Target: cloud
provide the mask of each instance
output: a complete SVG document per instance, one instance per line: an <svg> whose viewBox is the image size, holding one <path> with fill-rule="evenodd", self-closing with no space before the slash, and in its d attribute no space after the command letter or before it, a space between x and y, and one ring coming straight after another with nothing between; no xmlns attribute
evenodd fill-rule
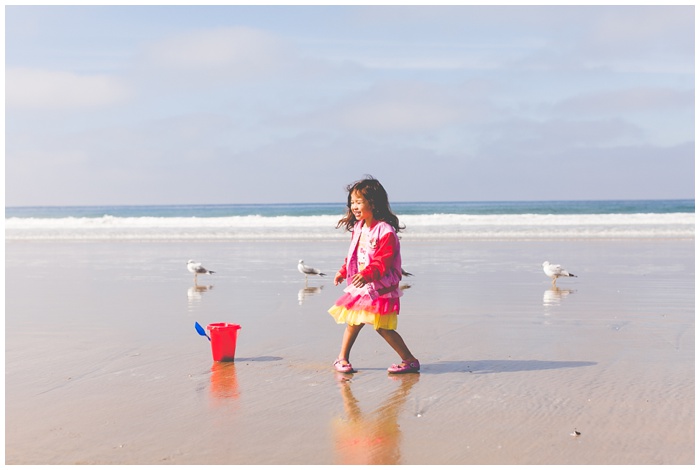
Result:
<svg viewBox="0 0 700 470"><path fill-rule="evenodd" d="M563 178L575 191L570 197L683 195L692 191L692 153L687 146L666 162L666 152L693 141L693 16L690 8L600 7L480 7L303 9L292 18L275 9L227 10L154 8L149 16L122 10L123 17L92 9L58 18L48 9L46 26L36 38L17 37L24 27L9 36L6 74L7 134L7 195L11 203L154 203L326 201L343 194L343 185L369 172L398 189L391 196L400 199L550 198L528 180L534 177ZM207 192L192 194L182 189L193 176L207 183ZM643 170L664 175L665 193L642 177ZM602 177L610 184L606 193L597 191ZM613 176L626 183L615 187Z"/></svg>
<svg viewBox="0 0 700 470"><path fill-rule="evenodd" d="M340 131L366 133L373 136L438 132L451 127L490 118L496 113L495 106L483 95L489 86L478 82L447 86L435 83L406 80L381 81L360 92L344 94L337 102L311 112L306 116L296 117L295 122L301 122L312 127L327 129L333 128Z"/></svg>
<svg viewBox="0 0 700 470"><path fill-rule="evenodd" d="M579 44L573 47L571 53L587 68L603 67L616 72L651 74L669 73L684 74L691 77L694 73L693 59L694 55L694 16L693 5L667 7L655 6L622 6L601 9L595 19L581 36Z"/></svg>
<svg viewBox="0 0 700 470"><path fill-rule="evenodd" d="M593 150L641 141L645 131L638 126L621 119L559 119L539 120L514 118L509 120L496 122L483 126L479 138L479 155L490 158L502 158L502 156L510 156L516 159L541 155L566 154L572 150L584 148Z"/></svg>
<svg viewBox="0 0 700 470"><path fill-rule="evenodd" d="M554 106L554 111L565 114L579 113L594 114L611 114L649 112L658 112L671 109L694 109L694 92L690 90L682 90L666 88L630 88L625 90L603 91L578 95L562 101Z"/></svg>
<svg viewBox="0 0 700 470"><path fill-rule="evenodd" d="M58 109L93 108L115 104L124 101L129 95L129 91L117 78L104 75L84 75L63 71L39 69L20 67L7 67L6 72L6 104L9 108L24 109Z"/></svg>
<svg viewBox="0 0 700 470"><path fill-rule="evenodd" d="M193 31L165 38L147 45L142 54L142 65L148 69L156 69L166 72L207 77L248 79L263 76L270 76L287 66L294 55L289 46L280 39L269 33L257 29L242 27L233 27Z"/></svg>
<svg viewBox="0 0 700 470"><path fill-rule="evenodd" d="M392 132L420 132L438 129L450 123L459 117L459 112L453 108L419 93L413 94L408 94L403 90L392 90L394 91L372 97L373 93L358 101L346 102L337 112L336 123L348 129L375 133Z"/></svg>
<svg viewBox="0 0 700 470"><path fill-rule="evenodd" d="M625 54L637 53L648 58L650 49L667 53L676 51L685 54L692 54L692 40L694 29L693 5L670 7L648 6L622 7L601 10L603 13L593 25L589 40L589 45L596 48L596 52L609 54L621 52Z"/></svg>

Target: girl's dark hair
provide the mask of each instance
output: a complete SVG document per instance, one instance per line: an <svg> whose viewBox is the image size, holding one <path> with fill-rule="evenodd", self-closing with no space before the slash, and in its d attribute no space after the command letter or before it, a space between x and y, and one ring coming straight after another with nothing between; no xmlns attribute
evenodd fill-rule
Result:
<svg viewBox="0 0 700 470"><path fill-rule="evenodd" d="M380 182L367 174L365 178L347 186L348 193L346 213L338 222L336 228L344 227L348 231L352 231L357 220L351 210L352 193L357 192L362 195L369 204L371 208L373 215L376 220L383 221L391 225L397 233L406 228L399 223L398 217L392 211L388 199L388 194Z"/></svg>

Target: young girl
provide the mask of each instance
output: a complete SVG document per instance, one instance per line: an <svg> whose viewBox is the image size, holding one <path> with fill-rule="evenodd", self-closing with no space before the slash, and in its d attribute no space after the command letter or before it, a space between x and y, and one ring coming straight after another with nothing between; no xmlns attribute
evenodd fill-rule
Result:
<svg viewBox="0 0 700 470"><path fill-rule="evenodd" d="M378 181L370 176L348 186L347 213L338 223L336 228L343 226L352 233L351 243L344 264L336 274L334 280L336 286L346 278L348 286L344 289L344 293L328 311L338 323L347 323L338 359L333 363L337 372L350 373L356 372L349 361L350 351L364 324L371 324L374 328L401 357L402 363L388 368L389 373L419 372L420 365L396 330L400 305L399 298L402 294L398 284L402 277L400 247L397 234L403 227L399 225L398 217L391 211L386 191Z"/></svg>

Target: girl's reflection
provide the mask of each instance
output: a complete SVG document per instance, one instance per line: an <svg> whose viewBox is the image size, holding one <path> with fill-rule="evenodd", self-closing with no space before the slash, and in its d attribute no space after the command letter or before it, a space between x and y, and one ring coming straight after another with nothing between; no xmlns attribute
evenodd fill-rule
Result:
<svg viewBox="0 0 700 470"><path fill-rule="evenodd" d="M335 442L338 459L340 464L400 464L400 445L401 433L398 423L398 418L401 410L408 397L410 390L419 379L420 374L412 374L389 376L397 383L397 387L393 393L387 397L383 404L369 414L363 414L356 399L351 390L351 379L343 374L337 374L345 411L345 418L338 419L335 423Z"/></svg>

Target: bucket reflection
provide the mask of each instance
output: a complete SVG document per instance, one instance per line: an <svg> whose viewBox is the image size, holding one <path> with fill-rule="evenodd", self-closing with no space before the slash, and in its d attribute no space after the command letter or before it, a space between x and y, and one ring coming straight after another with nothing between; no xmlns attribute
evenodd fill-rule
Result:
<svg viewBox="0 0 700 470"><path fill-rule="evenodd" d="M363 413L351 389L351 379L338 373L339 382L345 413L345 417L334 422L335 442L338 464L349 464L353 465L370 464L388 465L401 463L401 431L398 423L398 419L408 397L411 388L418 382L420 375L416 374L398 375L389 377L397 383L397 388L388 396L382 404L369 414Z"/></svg>
<svg viewBox="0 0 700 470"><path fill-rule="evenodd" d="M238 385L235 366L235 362L214 362L211 369L210 395L212 399L217 400L237 399L239 395Z"/></svg>

